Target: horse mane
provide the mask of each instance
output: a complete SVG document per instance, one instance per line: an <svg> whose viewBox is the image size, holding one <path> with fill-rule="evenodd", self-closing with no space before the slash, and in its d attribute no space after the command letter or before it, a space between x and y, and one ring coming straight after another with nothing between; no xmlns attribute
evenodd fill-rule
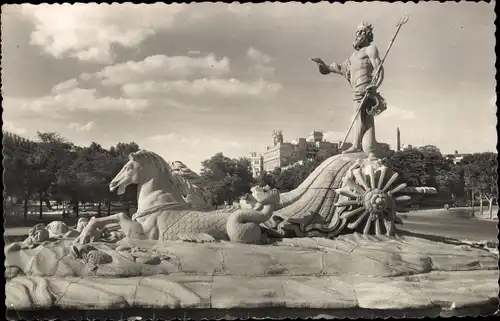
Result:
<svg viewBox="0 0 500 321"><path fill-rule="evenodd" d="M171 166L172 174L177 177L193 192L200 197L206 202L205 198L202 191L204 187L201 177L193 171L181 161L173 161Z"/></svg>
<svg viewBox="0 0 500 321"><path fill-rule="evenodd" d="M140 150L129 155L129 158L140 162L145 161L152 164L161 172L165 174L170 183L178 188L182 192L183 188L187 185L184 179L179 176L174 174L171 167L162 157L155 153L147 150Z"/></svg>

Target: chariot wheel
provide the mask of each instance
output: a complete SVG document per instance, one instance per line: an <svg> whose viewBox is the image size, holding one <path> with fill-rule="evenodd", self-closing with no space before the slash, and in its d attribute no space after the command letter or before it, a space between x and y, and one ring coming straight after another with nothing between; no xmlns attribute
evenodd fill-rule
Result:
<svg viewBox="0 0 500 321"><path fill-rule="evenodd" d="M411 199L406 195L402 195L407 185L405 183L395 184L399 175L391 169L386 166L379 163L372 163L364 166L358 166L350 171L344 178L342 186L335 191L339 194L339 199L335 205L340 209L340 218L347 227L349 229L368 235L382 235L393 236L395 232L396 211L405 211L403 204Z"/></svg>

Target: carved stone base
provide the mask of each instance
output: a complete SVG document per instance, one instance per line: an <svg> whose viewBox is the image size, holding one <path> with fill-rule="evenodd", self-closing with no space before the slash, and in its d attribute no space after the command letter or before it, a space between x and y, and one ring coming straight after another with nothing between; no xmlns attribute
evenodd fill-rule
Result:
<svg viewBox="0 0 500 321"><path fill-rule="evenodd" d="M124 309L128 308L171 309L232 309L289 308L329 309L334 315L336 311L371 309L403 310L408 309L451 309L486 304L498 296L498 255L458 243L433 242L421 238L407 237L366 236L361 234L339 236L333 240L322 238L303 238L285 239L269 246L248 245L225 242L206 244L175 242L157 244L150 241L124 242L119 246L101 243L92 244L96 250L106 254L110 259L91 266L85 261L71 255L71 246L66 242L41 245L36 248L21 250L14 245L6 248L6 265L11 272L5 285L7 308L26 311L37 308L90 309Z"/></svg>

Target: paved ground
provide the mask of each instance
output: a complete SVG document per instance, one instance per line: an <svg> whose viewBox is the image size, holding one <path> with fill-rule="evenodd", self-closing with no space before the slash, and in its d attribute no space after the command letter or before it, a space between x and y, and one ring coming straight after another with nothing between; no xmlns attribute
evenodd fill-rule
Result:
<svg viewBox="0 0 500 321"><path fill-rule="evenodd" d="M410 212L403 215L403 226L398 226L399 229L415 233L471 240L485 240L497 242L498 229L497 228L498 220L488 220L480 218L471 217L471 209L461 208L454 208L449 210L440 209L436 210L427 210ZM497 207L493 212L496 217Z"/></svg>
<svg viewBox="0 0 500 321"><path fill-rule="evenodd" d="M11 228L5 228L4 235L6 236L10 236L27 235L28 233L29 227L15 227Z"/></svg>
<svg viewBox="0 0 500 321"><path fill-rule="evenodd" d="M472 240L484 240L497 242L497 225L498 221L485 220L471 217L470 209L460 208L455 208L448 210L443 209L414 211L403 215L403 226L398 226L399 229L412 233L454 238ZM16 236L27 235L29 227L14 227L5 229L4 236ZM497 214L497 209L493 212Z"/></svg>

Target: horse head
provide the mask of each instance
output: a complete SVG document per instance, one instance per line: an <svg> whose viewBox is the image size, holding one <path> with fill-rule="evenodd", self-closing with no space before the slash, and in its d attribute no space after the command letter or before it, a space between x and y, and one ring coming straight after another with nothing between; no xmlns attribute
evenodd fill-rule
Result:
<svg viewBox="0 0 500 321"><path fill-rule="evenodd" d="M141 170L143 169L143 165L139 162L136 156L136 153L131 153L129 156L129 160L111 182L109 186L111 192L117 190L117 194L120 195L124 194L128 186L134 184L139 184L140 182Z"/></svg>
<svg viewBox="0 0 500 321"><path fill-rule="evenodd" d="M154 193L162 195L170 201L181 203L185 203L185 192L186 188L185 183L180 177L172 173L172 169L168 163L160 156L150 151L140 150L129 155L129 161L125 164L121 170L111 182L109 186L111 191L117 190L119 195L123 194L128 186L134 184L138 185L138 202L141 197L147 198Z"/></svg>

